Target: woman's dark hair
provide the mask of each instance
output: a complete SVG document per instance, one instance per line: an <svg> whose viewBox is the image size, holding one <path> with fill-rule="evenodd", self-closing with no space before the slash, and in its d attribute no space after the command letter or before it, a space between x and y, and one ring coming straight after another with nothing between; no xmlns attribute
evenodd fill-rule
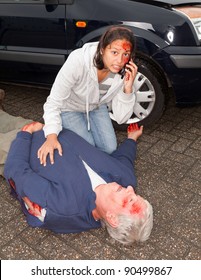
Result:
<svg viewBox="0 0 201 280"><path fill-rule="evenodd" d="M134 58L135 50L136 46L135 37L132 31L128 28L121 26L112 26L114 27L110 27L101 37L98 45L97 50L94 57L94 65L100 70L104 68L104 65L101 53L101 50L104 49L114 41L120 39L120 40L124 39L129 42L131 43L131 57Z"/></svg>

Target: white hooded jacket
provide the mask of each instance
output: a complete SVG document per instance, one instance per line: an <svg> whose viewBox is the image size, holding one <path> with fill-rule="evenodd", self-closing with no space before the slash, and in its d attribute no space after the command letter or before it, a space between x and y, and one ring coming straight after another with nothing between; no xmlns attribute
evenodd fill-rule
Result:
<svg viewBox="0 0 201 280"><path fill-rule="evenodd" d="M84 112L87 113L88 119L88 125L89 123L89 117L88 113L103 104L107 104L109 108L113 111L113 115L117 123L121 124L127 121L131 116L133 112L133 108L135 101L135 93L127 94L123 92L123 80L119 74L115 74L112 84L107 93L100 99L99 85L98 82L97 69L93 63L94 56L97 48L98 42L94 43L87 43L82 48L75 50L71 53L59 72L52 87L51 91L44 106L44 115L43 115L45 123L44 130L46 136L53 133L59 134L62 129L61 112L70 111ZM87 129L90 129L89 124Z"/></svg>

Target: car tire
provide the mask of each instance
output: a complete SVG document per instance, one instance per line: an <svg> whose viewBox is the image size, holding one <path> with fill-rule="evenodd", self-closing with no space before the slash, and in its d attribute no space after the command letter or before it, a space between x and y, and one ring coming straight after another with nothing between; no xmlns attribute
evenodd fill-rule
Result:
<svg viewBox="0 0 201 280"><path fill-rule="evenodd" d="M124 131L130 123L137 123L145 126L149 125L153 125L162 115L165 107L166 92L167 88L165 84L163 76L157 69L157 68L147 61L143 59L136 58L135 62L138 66L138 72L136 78L134 82L134 87L137 89L136 94L136 101L133 110L133 114L129 120L125 123L120 125L116 122L113 116L112 112L110 112L110 116L112 120L115 129Z"/></svg>

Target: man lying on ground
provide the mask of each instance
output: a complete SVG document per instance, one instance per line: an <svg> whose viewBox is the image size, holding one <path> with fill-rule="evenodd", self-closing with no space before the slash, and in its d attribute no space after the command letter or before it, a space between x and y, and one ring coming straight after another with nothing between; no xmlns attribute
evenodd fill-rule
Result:
<svg viewBox="0 0 201 280"><path fill-rule="evenodd" d="M135 193L135 188L137 184L133 164L136 157L136 141L142 135L143 127L138 128L135 124L128 127L128 138L119 146L117 150L110 155L103 152L88 143L74 132L67 130L63 130L60 134L60 141L64 150L62 155L55 151L55 163L51 164L48 158L46 166L42 165L37 157L37 150L44 141L43 124L37 122L33 122L28 125L25 125L12 143L5 165L4 176L22 205L22 209L30 226L46 228L59 233L72 233L85 231L105 225L111 237L124 244L130 244L135 241L143 241L147 240L151 232L153 224L153 214L152 207L149 202Z"/></svg>

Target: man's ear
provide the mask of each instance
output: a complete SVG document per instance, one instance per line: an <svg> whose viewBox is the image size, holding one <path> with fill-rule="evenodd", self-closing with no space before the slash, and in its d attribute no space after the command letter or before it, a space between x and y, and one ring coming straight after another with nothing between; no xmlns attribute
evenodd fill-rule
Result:
<svg viewBox="0 0 201 280"><path fill-rule="evenodd" d="M113 227L115 228L118 227L119 223L118 216L114 213L110 211L107 211L106 215L106 219L109 224Z"/></svg>

